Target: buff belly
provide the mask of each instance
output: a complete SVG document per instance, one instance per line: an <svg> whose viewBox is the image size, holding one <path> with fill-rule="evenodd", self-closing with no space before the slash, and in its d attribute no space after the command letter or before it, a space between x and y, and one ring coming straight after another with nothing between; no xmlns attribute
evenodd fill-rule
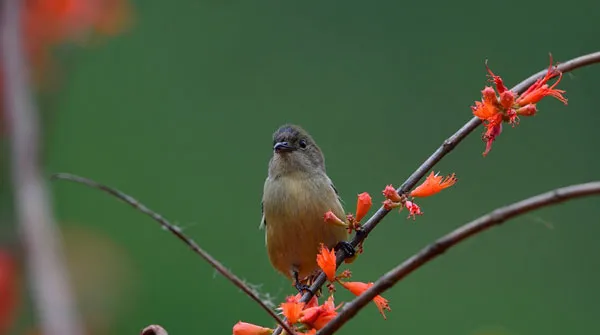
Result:
<svg viewBox="0 0 600 335"><path fill-rule="evenodd" d="M293 178L281 177L265 186L265 193L267 197L263 200L264 212L266 223L266 242L268 255L273 266L284 275L290 278L294 270L298 272L301 279L310 275L318 269L316 258L321 242L331 249L339 242L347 239L347 232L344 227L336 226L324 222L323 217L326 211L332 210L339 218L344 218L344 211L328 179L302 178ZM265 200L266 199L276 199L271 202Z"/></svg>

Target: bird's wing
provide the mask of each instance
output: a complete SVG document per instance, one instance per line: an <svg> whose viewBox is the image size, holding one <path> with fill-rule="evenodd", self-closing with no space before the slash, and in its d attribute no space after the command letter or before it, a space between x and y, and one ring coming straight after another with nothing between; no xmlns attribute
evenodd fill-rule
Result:
<svg viewBox="0 0 600 335"><path fill-rule="evenodd" d="M264 213L264 206L262 202L261 203L261 212L262 216L261 221L259 227L259 229L264 229L266 226L266 221Z"/></svg>
<svg viewBox="0 0 600 335"><path fill-rule="evenodd" d="M340 202L342 204L344 203L339 194L333 183L330 180L330 185L337 197L337 198Z"/></svg>

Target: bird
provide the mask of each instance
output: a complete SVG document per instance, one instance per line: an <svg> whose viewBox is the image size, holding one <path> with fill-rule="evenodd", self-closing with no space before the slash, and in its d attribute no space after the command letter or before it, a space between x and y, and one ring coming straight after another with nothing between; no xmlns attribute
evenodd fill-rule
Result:
<svg viewBox="0 0 600 335"><path fill-rule="evenodd" d="M345 221L344 210L338 193L333 183L326 173L324 154L310 134L298 125L284 124L273 133L273 153L268 166L268 174L264 184L262 203L262 219L259 227L265 230L265 243L270 262L275 269L293 282L297 290L301 292L310 288L306 284L318 269L316 258L321 244L330 248L343 248L348 255L354 255L354 248L347 242L348 234L346 227L329 224L324 221L324 214L330 210L338 217Z"/></svg>

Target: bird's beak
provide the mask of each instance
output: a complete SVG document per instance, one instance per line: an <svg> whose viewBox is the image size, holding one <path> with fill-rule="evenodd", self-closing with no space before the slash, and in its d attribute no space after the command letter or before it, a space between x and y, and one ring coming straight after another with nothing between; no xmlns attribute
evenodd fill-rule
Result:
<svg viewBox="0 0 600 335"><path fill-rule="evenodd" d="M289 143L287 142L279 142L275 144L273 148L276 153L290 152L295 150L297 149L293 146L289 145Z"/></svg>

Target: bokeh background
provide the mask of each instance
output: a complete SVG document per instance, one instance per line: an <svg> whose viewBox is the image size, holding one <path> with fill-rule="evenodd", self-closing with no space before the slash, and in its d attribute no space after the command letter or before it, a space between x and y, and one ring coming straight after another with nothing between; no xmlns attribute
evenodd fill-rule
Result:
<svg viewBox="0 0 600 335"><path fill-rule="evenodd" d="M381 1L143 1L132 1L128 28L100 42L54 48L56 67L52 83L38 90L38 103L44 122L44 173L68 172L86 176L127 192L176 223L199 244L276 304L295 290L270 267L264 246L264 233L258 230L261 193L271 149L271 134L281 123L298 123L311 132L326 154L328 171L351 212L358 192L370 192L378 204L385 184L399 185L438 145L471 117L470 107L486 82L484 60L511 86L548 65L548 52L559 62L599 49L598 1L413 2ZM344 334L586 334L597 333L600 309L599 198L591 198L562 204L520 217L458 246L384 293L393 310L384 322L374 306L369 306L340 331ZM249 299L176 239L145 216L99 191L64 182L51 182L50 187L81 309L92 334L135 334L147 324L160 323L172 334L210 333L228 334L238 320L269 326L274 322ZM523 119L517 128L506 127L486 159L481 156L484 146L478 129L435 168L445 174L455 172L460 182L437 196L419 201L425 214L414 221L406 219L406 213L389 215L367 240L364 253L351 267L356 280L371 281L444 233L499 206L561 186L598 179L598 82L600 65L565 74L560 87L568 92L569 106L549 98L540 103L537 117ZM12 213L6 136L2 140L2 215L0 247L22 260ZM11 334L24 334L36 330L36 320L20 265L18 300ZM349 293L338 291L337 301L351 299Z"/></svg>

